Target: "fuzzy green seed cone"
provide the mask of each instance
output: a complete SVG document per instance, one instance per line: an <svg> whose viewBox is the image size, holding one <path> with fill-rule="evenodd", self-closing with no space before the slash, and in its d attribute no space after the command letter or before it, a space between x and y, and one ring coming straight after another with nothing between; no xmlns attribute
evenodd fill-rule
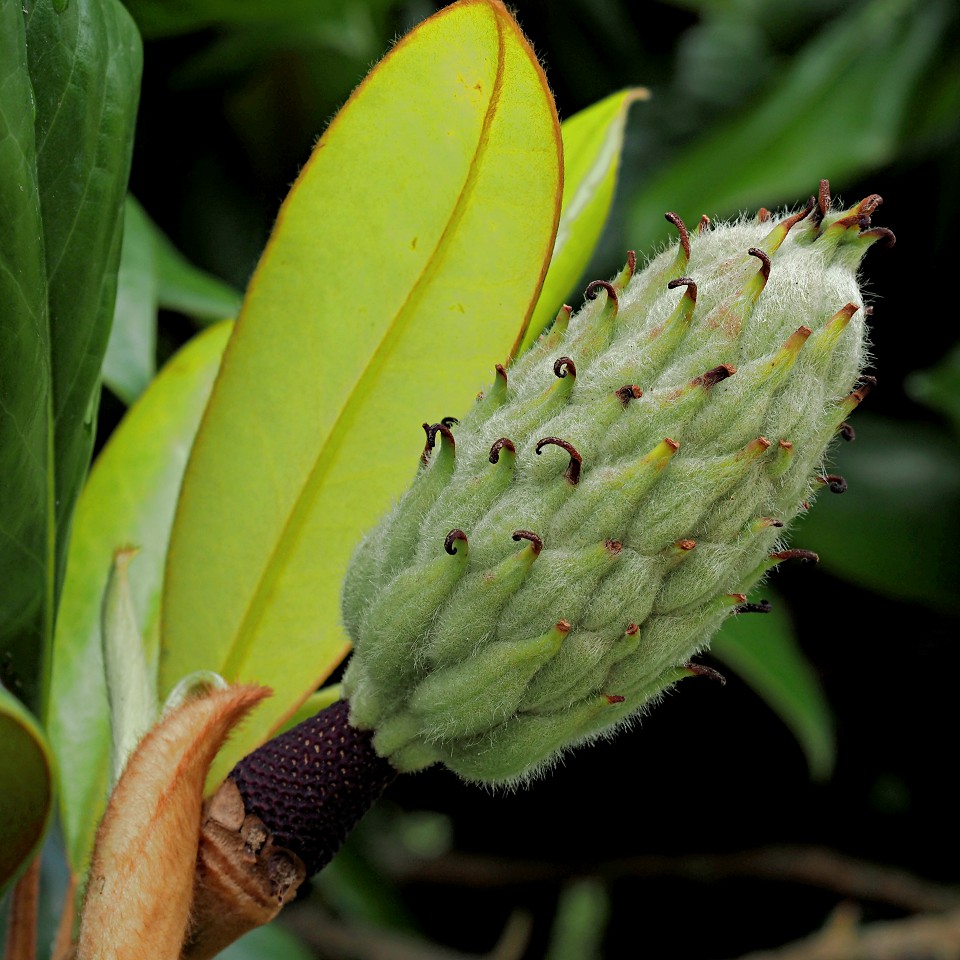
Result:
<svg viewBox="0 0 960 960"><path fill-rule="evenodd" d="M785 530L825 485L841 481L825 475L825 451L868 388L857 383L866 357L865 312L856 272L868 247L893 235L869 225L880 198L870 197L848 211L831 211L827 183L800 213L702 228L692 236L672 213L681 241L634 274L633 259L612 283L591 283L586 304L574 317L562 309L553 328L507 371L498 368L493 385L460 424L428 424L424 462L409 492L359 547L345 581L342 612L356 649L344 680L354 726L374 731L374 748L404 772L442 762L468 780L509 784L537 774L571 746L604 735L643 713L672 685L698 671L690 662L772 566L803 551L786 551Z"/></svg>

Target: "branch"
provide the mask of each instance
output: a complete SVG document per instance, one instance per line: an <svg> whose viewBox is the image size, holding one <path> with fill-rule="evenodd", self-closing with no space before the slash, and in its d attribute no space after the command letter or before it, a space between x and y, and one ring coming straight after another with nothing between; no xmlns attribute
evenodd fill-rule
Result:
<svg viewBox="0 0 960 960"><path fill-rule="evenodd" d="M675 877L704 883L734 877L757 878L799 883L831 891L845 897L889 904L916 913L947 911L960 907L960 890L954 887L931 883L899 868L868 862L824 848L784 845L726 854L700 854L681 856L647 855L595 863L573 863L563 864L535 861L504 861L493 858L462 853L451 854L435 859L416 859L391 857L386 865L398 880L458 885L476 888L511 886L525 882L557 881L576 874L598 875L610 880L622 877Z"/></svg>
<svg viewBox="0 0 960 960"><path fill-rule="evenodd" d="M878 922L864 926L858 924L858 911L854 906L846 905L836 911L823 929L810 937L771 951L762 951L743 956L739 960L920 960L924 958L939 960L960 960L960 908L945 914L917 916L895 921Z"/></svg>

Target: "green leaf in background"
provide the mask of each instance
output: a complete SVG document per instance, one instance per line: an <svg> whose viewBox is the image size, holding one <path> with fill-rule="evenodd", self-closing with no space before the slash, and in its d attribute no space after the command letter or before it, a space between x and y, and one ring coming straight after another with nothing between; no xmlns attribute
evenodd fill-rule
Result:
<svg viewBox="0 0 960 960"><path fill-rule="evenodd" d="M423 440L419 424L464 410L493 375L492 364L518 345L549 263L560 206L561 145L555 109L537 60L500 2L470 0L447 7L401 40L360 86L324 134L279 213L277 224L251 284L187 468L171 542L164 595L161 695L194 670L212 669L232 681L257 680L276 692L228 743L214 767L213 780L283 723L347 650L339 613L340 581L353 548L414 474Z"/></svg>
<svg viewBox="0 0 960 960"><path fill-rule="evenodd" d="M272 923L253 930L218 954L219 960L310 960L314 955L293 936L276 923Z"/></svg>
<svg viewBox="0 0 960 960"><path fill-rule="evenodd" d="M790 620L775 601L772 612L763 615L747 614L729 618L711 645L710 652L744 679L784 722L802 747L811 777L816 780L827 780L834 769L836 749L833 715L818 677L796 642Z"/></svg>
<svg viewBox="0 0 960 960"><path fill-rule="evenodd" d="M331 62L331 57L356 66L362 71L361 64L379 56L388 32L388 13L395 0L357 0L349 4L314 4L310 13L288 18L282 6L261 7L279 12L279 17L270 22L256 23L236 23L233 29L218 30L218 35L177 67L174 83L184 88L207 85L231 76L249 80L265 62L282 58L289 64L291 56L297 59L301 70L309 74L317 72L317 84L307 81L317 100L321 100L337 82L341 67ZM355 81L358 70L352 74Z"/></svg>
<svg viewBox="0 0 960 960"><path fill-rule="evenodd" d="M47 484L52 468L49 445L50 369L46 274L43 247L37 240L42 234L39 188L37 180L33 97L27 65L24 18L19 3L1 2L0 7L0 170L0 224L0 342L0 474L4 481L0 501L0 579L5 589L0 611L0 677L18 696L36 702L35 661L42 652L42 638L52 627L53 536L52 485Z"/></svg>
<svg viewBox="0 0 960 960"><path fill-rule="evenodd" d="M0 379L4 412L0 467L5 483L0 520L0 575L6 591L0 619L0 652L14 691L44 715L49 674L53 624L71 516L88 465L93 443L101 364L112 318L121 238L121 221L139 89L141 58L139 35L123 7L115 0L74 0L59 13L52 3L0 4L4 81L0 86L0 142L4 143L2 202L4 287Z"/></svg>
<svg viewBox="0 0 960 960"><path fill-rule="evenodd" d="M229 26L266 26L287 21L307 21L321 17L331 18L344 7L343 0L285 0L281 3L270 3L263 0L191 0L187 3L171 3L167 0L126 0L126 4L145 37L166 36L195 31L214 24ZM367 0L363 5L372 7L383 6L382 0Z"/></svg>
<svg viewBox="0 0 960 960"><path fill-rule="evenodd" d="M21 866L29 860L44 834L53 803L53 765L46 741L31 714L0 684L0 821L4 828L4 841L0 846L0 897Z"/></svg>
<svg viewBox="0 0 960 960"><path fill-rule="evenodd" d="M156 344L158 297L157 267L151 225L143 209L129 196L124 207L124 229L113 322L103 365L103 381L128 407L146 388L156 371Z"/></svg>
<svg viewBox="0 0 960 960"><path fill-rule="evenodd" d="M590 877L577 880L565 886L559 899L546 960L599 960L603 955L603 940L611 910L609 894L604 884L597 878Z"/></svg>
<svg viewBox="0 0 960 960"><path fill-rule="evenodd" d="M56 631L49 724L49 733L58 761L61 784L61 814L69 861L76 874L83 876L92 846L94 832L105 805L110 775L110 725L102 650L101 605L117 548L132 545L140 549L128 572L137 624L145 639L148 663L155 661L163 570L176 501L192 440L210 392L231 327L226 323L212 327L194 339L171 359L126 416L98 458L78 503Z"/></svg>
<svg viewBox="0 0 960 960"><path fill-rule="evenodd" d="M909 426L860 412L853 420L858 441L844 446L836 459L850 489L842 498L823 493L802 524L803 545L817 551L825 568L851 581L896 598L924 603L946 612L960 611L957 574L960 564L960 450L949 432L920 422Z"/></svg>
<svg viewBox="0 0 960 960"><path fill-rule="evenodd" d="M908 134L912 93L918 85L950 17L950 2L941 0L918 4L910 0L876 0L853 6L846 15L829 21L789 65L787 70L764 96L668 161L640 192L632 206L628 235L643 250L664 236L663 212L674 210L692 224L705 212L712 217L727 216L758 205L795 204L813 192L820 177L828 177L837 187L890 161ZM855 50L870 50L870 57L855 56Z"/></svg>
<svg viewBox="0 0 960 960"><path fill-rule="evenodd" d="M124 210L124 232L113 324L103 366L103 379L112 392L128 406L138 398L154 375L156 368L157 313L159 308L174 310L202 323L236 317L242 299L239 293L227 284L194 266L183 256L150 218L133 196L127 196Z"/></svg>
<svg viewBox="0 0 960 960"><path fill-rule="evenodd" d="M393 840L399 832L398 825L406 817L375 817L372 824L368 821L361 831L351 834L332 862L315 878L316 890L335 913L356 926L391 928L412 935L418 933L418 927L404 898L370 854L365 841L382 839L385 835Z"/></svg>
<svg viewBox="0 0 960 960"><path fill-rule="evenodd" d="M955 430L960 431L960 345L956 347L934 367L928 370L915 373L907 380L906 387L907 391L914 399L943 414L951 421Z"/></svg>
<svg viewBox="0 0 960 960"><path fill-rule="evenodd" d="M630 104L648 98L648 90L633 88L614 94L567 119L561 125L564 159L564 185L561 212L552 259L538 302L521 346L521 351L527 349L553 320L562 304L587 267L599 239L613 200L623 145L625 124Z"/></svg>
<svg viewBox="0 0 960 960"><path fill-rule="evenodd" d="M188 261L157 226L147 218L152 233L157 274L157 289L158 303L161 308L181 313L201 323L206 323L235 318L241 307L242 295L227 283L198 268Z"/></svg>

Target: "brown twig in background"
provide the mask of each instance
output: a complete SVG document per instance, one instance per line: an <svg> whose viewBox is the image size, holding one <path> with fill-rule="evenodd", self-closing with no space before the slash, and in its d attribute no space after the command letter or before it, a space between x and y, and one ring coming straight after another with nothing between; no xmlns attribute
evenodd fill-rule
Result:
<svg viewBox="0 0 960 960"><path fill-rule="evenodd" d="M733 877L766 879L798 883L836 893L845 897L895 906L916 913L944 911L960 907L960 889L928 881L900 868L859 859L826 848L787 845L766 847L739 853L658 858L664 861L659 875L649 868L656 866L642 858L624 862L623 866L633 875L641 875L645 867L649 876L670 875L703 881Z"/></svg>
<svg viewBox="0 0 960 960"><path fill-rule="evenodd" d="M653 878L672 877L707 883L734 877L773 880L805 884L855 899L887 904L915 913L940 912L960 908L960 889L927 881L899 868L869 862L825 848L786 845L766 847L736 853L675 856L647 855L595 863L558 864L538 861L503 860L464 853L453 853L429 860L390 855L382 865L399 881L450 884L475 888L510 886L524 883L557 881L572 875L595 875L610 880L626 877Z"/></svg>
<svg viewBox="0 0 960 960"><path fill-rule="evenodd" d="M739 960L960 960L960 908L944 914L917 916L895 921L886 921L860 926L856 906L844 905L835 912L823 929L805 939L774 950L756 952L743 956Z"/></svg>

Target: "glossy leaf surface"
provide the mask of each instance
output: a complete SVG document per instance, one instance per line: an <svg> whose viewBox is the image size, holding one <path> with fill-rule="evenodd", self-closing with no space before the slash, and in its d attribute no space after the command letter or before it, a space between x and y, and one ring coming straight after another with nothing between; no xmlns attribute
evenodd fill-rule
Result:
<svg viewBox="0 0 960 960"><path fill-rule="evenodd" d="M0 167L4 172L0 185L0 304L0 338L3 344L0 359L0 471L5 484L0 502L0 577L4 585L4 601L0 607L0 677L21 697L36 699L34 660L40 652L37 641L51 625L53 556L49 545L52 530L51 489L47 483L53 469L49 447L50 363L46 273L43 248L37 241L42 231L31 86L27 65L24 19L18 3L0 3Z"/></svg>
<svg viewBox="0 0 960 960"><path fill-rule="evenodd" d="M648 98L648 92L640 87L616 93L568 118L561 125L564 156L564 186L561 212L552 259L537 305L524 338L521 350L528 348L552 321L588 265L607 219L614 196L622 151L627 114L632 103Z"/></svg>
<svg viewBox="0 0 960 960"><path fill-rule="evenodd" d="M218 774L276 728L321 681L347 648L339 622L339 588L355 543L412 479L423 442L420 423L463 411L491 378L493 362L505 359L536 299L553 245L560 200L561 152L556 113L538 62L503 6L492 0L473 0L448 7L403 38L357 90L323 136L284 205L251 284L187 470L171 544L165 588L161 696L193 669L213 669L232 682L254 677L276 690L218 759Z"/></svg>
<svg viewBox="0 0 960 960"><path fill-rule="evenodd" d="M711 653L738 674L762 698L790 729L804 751L811 776L819 780L828 779L834 767L836 750L833 715L817 675L795 640L789 618L775 602L773 610L767 614L745 614L729 619L711 645Z"/></svg>
<svg viewBox="0 0 960 960"><path fill-rule="evenodd" d="M49 672L49 650L71 516L87 468L93 443L101 364L112 319L121 236L121 221L138 95L141 59L139 35L118 0L76 0L58 11L52 3L3 4L1 72L3 169L17 174L1 178L4 237L0 254L5 280L0 377L3 408L0 470L6 479L0 519L0 576L10 589L0 614L0 643L16 692L43 713Z"/></svg>
<svg viewBox="0 0 960 960"><path fill-rule="evenodd" d="M53 802L53 764L45 739L31 715L4 687L0 685L0 821L4 826L4 842L0 846L0 894L37 847L44 833Z"/></svg>
<svg viewBox="0 0 960 960"><path fill-rule="evenodd" d="M121 423L98 458L77 507L56 634L49 733L57 755L62 783L61 814L70 864L80 876L86 868L96 826L105 805L110 772L110 723L102 653L101 606L116 548L133 544L140 550L129 566L128 577L138 626L146 641L148 662L155 660L163 569L176 500L190 447L219 365L231 324L220 324L193 339L164 368Z"/></svg>

